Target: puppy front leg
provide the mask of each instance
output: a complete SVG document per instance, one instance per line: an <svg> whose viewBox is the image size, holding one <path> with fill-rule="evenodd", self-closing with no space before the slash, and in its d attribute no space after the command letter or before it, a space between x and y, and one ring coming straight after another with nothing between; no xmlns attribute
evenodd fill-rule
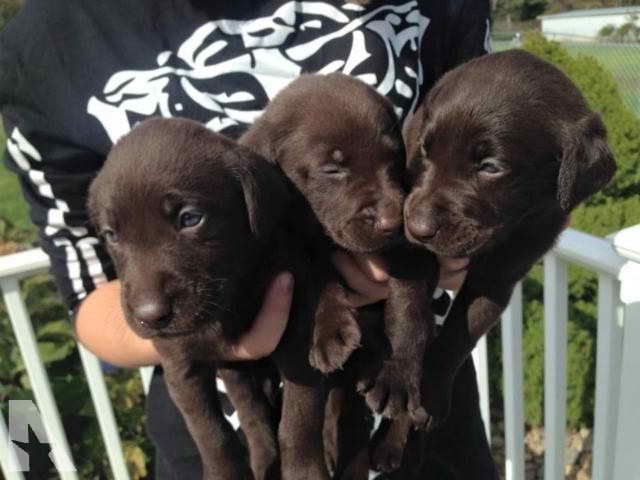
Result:
<svg viewBox="0 0 640 480"><path fill-rule="evenodd" d="M455 473L455 478L466 480L499 480L498 469L492 456L481 414L479 396L475 370L472 357L468 357L459 370L453 385L451 413L441 427L428 436L430 454Z"/></svg>
<svg viewBox="0 0 640 480"><path fill-rule="evenodd" d="M323 433L324 413L326 397L324 386L320 383L312 386L297 384L285 378L284 383L282 415L279 430L279 440L282 460L281 464L282 480L330 480L325 460L323 444Z"/></svg>
<svg viewBox="0 0 640 480"><path fill-rule="evenodd" d="M203 480L252 480L253 476L246 460L246 453L236 433L224 417L220 404L215 383L215 370L211 364L197 363L183 359L172 358L163 362L166 381L170 395L183 416L200 454L203 466Z"/></svg>
<svg viewBox="0 0 640 480"><path fill-rule="evenodd" d="M271 406L258 384L258 380L252 372L224 368L220 368L217 373L224 381L227 393L238 414L241 427L247 439L252 470L255 480L264 480L275 477L278 468L278 452L276 430L274 423L274 417Z"/></svg>
<svg viewBox="0 0 640 480"><path fill-rule="evenodd" d="M433 316L426 300L428 288L418 282L413 285L394 279L389 279L390 295L385 304L385 328L392 350L391 357L383 362L382 368L373 382L369 383L365 381L360 383L359 389L364 392L367 403L372 410L388 418L396 418L407 411L414 422L421 424L426 420L426 415L420 401L421 360L424 356L427 339L432 333Z"/></svg>
<svg viewBox="0 0 640 480"><path fill-rule="evenodd" d="M467 358L480 338L496 324L509 301L515 282L501 282L496 278L492 279L475 277L472 270L456 298L442 330L425 355L423 380L421 392L423 405L430 416L434 417L438 423L444 421L450 410L452 386L458 370Z"/></svg>
<svg viewBox="0 0 640 480"><path fill-rule="evenodd" d="M329 281L321 292L314 319L313 342L309 354L309 361L311 365L323 373L330 373L342 367L353 351L360 346L361 336L361 331L356 319L356 309L349 305L344 287L338 281Z"/></svg>
<svg viewBox="0 0 640 480"><path fill-rule="evenodd" d="M345 393L343 386L335 386L328 392L325 408L323 430L323 442L325 454L325 460L328 467L331 472L335 472L338 464L339 454L339 422L344 407Z"/></svg>
<svg viewBox="0 0 640 480"><path fill-rule="evenodd" d="M438 268L435 257L425 253L407 249L388 253L386 258L391 277L389 281L389 296L385 303L384 319L385 329L391 348L391 357L383 362L382 368L373 383L361 382L359 388L365 391L365 397L370 408L388 418L396 418L401 415L408 414L414 424L422 428L429 420L420 400L420 387L422 376L422 363L426 346L434 336L435 322L431 307L431 298L437 282Z"/></svg>

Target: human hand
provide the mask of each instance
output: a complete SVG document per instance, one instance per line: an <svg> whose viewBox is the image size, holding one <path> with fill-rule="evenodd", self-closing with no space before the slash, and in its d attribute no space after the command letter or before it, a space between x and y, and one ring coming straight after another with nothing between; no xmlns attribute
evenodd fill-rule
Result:
<svg viewBox="0 0 640 480"><path fill-rule="evenodd" d="M334 265L353 292L348 292L348 297L351 304L355 307L359 307L377 302L387 298L389 293L388 282L389 277L385 269L384 261L377 255L373 254L352 254L342 250L336 250L331 257Z"/></svg>
<svg viewBox="0 0 640 480"><path fill-rule="evenodd" d="M256 360L269 355L275 350L285 330L287 323L292 300L294 280L293 275L288 272L282 272L272 280L265 294L262 306L256 317L253 325L250 330L245 333L232 348L231 355L237 360Z"/></svg>
<svg viewBox="0 0 640 480"><path fill-rule="evenodd" d="M334 252L332 259L335 266L353 292L349 294L349 299L354 306L358 307L376 302L387 298L389 293L388 286L389 277L385 269L384 262L380 256L373 254L353 254L340 250ZM438 256L438 261L440 265L439 280L439 287L451 290L459 290L464 281L469 263L469 258L454 258Z"/></svg>
<svg viewBox="0 0 640 480"><path fill-rule="evenodd" d="M467 274L467 269L470 261L468 257L462 257L458 258L448 257L438 255L437 258L440 266L439 277L439 287L448 290L459 290L463 284Z"/></svg>

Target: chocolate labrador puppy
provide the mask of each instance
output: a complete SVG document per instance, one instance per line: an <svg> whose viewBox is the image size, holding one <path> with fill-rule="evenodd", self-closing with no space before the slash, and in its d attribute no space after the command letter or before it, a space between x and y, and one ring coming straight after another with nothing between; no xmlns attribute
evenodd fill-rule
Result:
<svg viewBox="0 0 640 480"><path fill-rule="evenodd" d="M114 146L104 166L90 188L89 207L94 223L107 244L122 284L122 306L130 326L140 337L151 338L161 357L170 394L183 415L202 457L204 478L210 480L246 480L278 477L278 446L269 403L259 385L258 362L228 363L232 346L255 318L269 281L277 271L290 270L296 277L296 287L289 325L273 357L284 380L283 412L279 429L283 479L328 479L322 447L322 429L324 397L321 375L308 364L308 348L311 331L308 319L314 300L308 293L318 290L306 281L308 268L285 221L289 199L284 179L275 167L251 151L193 121L182 119L153 119L142 122ZM223 377L248 439L252 470L246 461L239 439L222 414L215 386L215 369ZM300 446L305 445L305 455L298 455Z"/></svg>
<svg viewBox="0 0 640 480"><path fill-rule="evenodd" d="M434 87L406 129L407 165L411 190L404 205L405 233L409 240L431 252L452 257L470 257L471 261L465 283L456 298L443 329L426 353L421 398L429 415L442 419L449 413L453 379L479 338L495 324L508 303L514 286L554 244L572 209L610 181L616 168L607 140L605 128L598 115L592 112L574 84L554 66L524 51L512 50L475 59L447 73Z"/></svg>
<svg viewBox="0 0 640 480"><path fill-rule="evenodd" d="M341 368L349 356L360 344L361 337L356 311L349 302L348 291L331 266L330 257L336 247L359 253L380 253L386 261L390 275L390 297L385 301L384 324L390 347L390 354L375 377L362 383L369 405L390 418L407 411L414 423L422 424L427 417L420 403L419 393L422 362L425 346L431 339L435 325L429 302L437 283L438 269L436 259L409 245L402 235L402 208L404 197L402 176L405 153L399 121L390 103L374 89L356 78L336 73L328 75L303 75L279 93L240 141L279 166L291 182L298 227L324 270L325 284L315 316L315 328L310 357L311 364L326 374Z"/></svg>
<svg viewBox="0 0 640 480"><path fill-rule="evenodd" d="M458 479L496 478L495 467L483 457L467 456L468 464L455 451L473 452L469 440L460 433L460 413L473 407L473 396L455 394L453 403L454 380L478 339L494 325L508 303L513 287L554 244L572 209L608 183L615 172L615 163L607 144L605 128L597 114L591 112L576 86L554 66L528 53L515 50L475 59L447 73L434 87L409 123L405 132L408 178L411 190L404 204L405 234L411 242L437 254L471 258L467 279L455 300L442 331L426 351L421 397L432 424L442 426L426 437L432 451L446 453ZM380 441L374 437L372 447L380 470L391 471L399 466L402 451L397 448L409 439L408 445L414 447L406 416L401 415L394 422L385 422ZM406 452L402 468L389 478L413 478L412 465L406 463Z"/></svg>

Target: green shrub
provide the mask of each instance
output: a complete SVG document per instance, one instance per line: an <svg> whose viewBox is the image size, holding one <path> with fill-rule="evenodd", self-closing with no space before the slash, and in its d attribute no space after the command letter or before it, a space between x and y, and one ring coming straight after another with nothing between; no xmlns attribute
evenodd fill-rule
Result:
<svg viewBox="0 0 640 480"><path fill-rule="evenodd" d="M567 326L568 347L567 352L567 424L569 428L579 428L583 426L592 424L593 400L593 362L584 360L595 356L595 344L592 330L580 326L580 322L570 321ZM523 333L523 360L526 366L524 373L525 414L528 424L538 426L543 423L544 385L544 341L543 304L537 300L526 302L524 311L526 320ZM573 318L581 313L572 310L570 317Z"/></svg>
<svg viewBox="0 0 640 480"><path fill-rule="evenodd" d="M626 227L640 223L640 119L634 116L624 104L615 79L595 58L583 55L572 56L559 43L548 41L538 33L528 33L521 47L556 65L579 87L592 109L601 115L608 131L609 143L616 159L618 170L614 179L602 192L594 196L573 212L571 227L599 236L605 236ZM597 278L595 274L584 268L569 266L569 283L568 361L567 422L569 427L590 426L592 422L594 396ZM543 418L544 377L543 288L543 270L540 262L532 270L523 283L524 306L523 351L525 366L524 386L526 422L531 426L541 426ZM494 331L489 337L490 359L494 360L500 356L499 335ZM501 367L497 367L491 376L494 397L501 397Z"/></svg>
<svg viewBox="0 0 640 480"><path fill-rule="evenodd" d="M616 29L615 25L611 24L608 24L604 26L599 30L598 35L600 37L608 37L612 36Z"/></svg>
<svg viewBox="0 0 640 480"><path fill-rule="evenodd" d="M548 0L511 0L507 9L507 11L513 15L517 20L524 21L535 19L544 12L548 5Z"/></svg>

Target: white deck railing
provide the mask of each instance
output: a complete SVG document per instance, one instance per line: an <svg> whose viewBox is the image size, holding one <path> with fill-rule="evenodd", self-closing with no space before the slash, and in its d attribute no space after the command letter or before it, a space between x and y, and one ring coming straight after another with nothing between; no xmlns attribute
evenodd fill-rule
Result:
<svg viewBox="0 0 640 480"><path fill-rule="evenodd" d="M565 426L566 422L567 280L567 263L581 264L599 275L597 359L596 364L596 403L594 415L593 480L640 480L640 442L637 437L640 427L640 284L640 225L622 231L608 239L602 239L570 229L563 234L557 246L545 259L544 303L545 327L545 480L564 479ZM0 287L34 392L36 402L58 466L65 465L65 460L73 461L66 436L43 363L40 358L30 317L20 293L18 280L47 270L48 258L38 249L0 257ZM505 468L507 480L525 480L522 336L522 290L519 284L501 323L504 373L504 405L506 460ZM89 352L79 346L81 357L113 475L116 480L129 480L118 431L99 361ZM19 470L18 453L13 447L4 418L0 414L0 465L6 480L23 480L24 476ZM486 344L482 341L474 354L478 370L483 415L489 432L488 383ZM60 468L60 476L63 480L79 478L73 468ZM150 369L141 369L146 392Z"/></svg>

